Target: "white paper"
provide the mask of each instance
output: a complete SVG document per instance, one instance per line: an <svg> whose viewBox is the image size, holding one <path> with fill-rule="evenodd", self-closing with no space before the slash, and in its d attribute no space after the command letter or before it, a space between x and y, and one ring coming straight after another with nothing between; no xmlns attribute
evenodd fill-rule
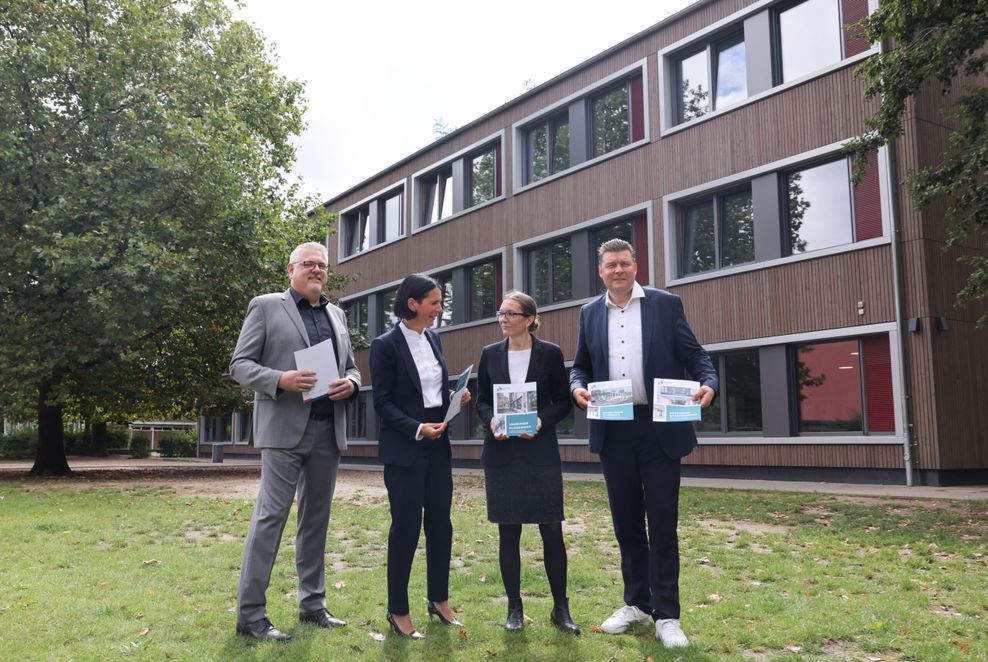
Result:
<svg viewBox="0 0 988 662"><path fill-rule="evenodd" d="M495 436L503 434L516 437L524 433L534 435L538 433L537 424L537 386L536 381L518 384L493 384Z"/></svg>
<svg viewBox="0 0 988 662"><path fill-rule="evenodd" d="M451 396L450 403L444 422L450 422L461 410L461 402L463 394L466 389L473 366L472 363L458 376L456 386Z"/></svg>
<svg viewBox="0 0 988 662"><path fill-rule="evenodd" d="M632 383L630 379L595 382L588 384L588 389L593 399L587 409L587 419L602 420L633 420L633 396Z"/></svg>
<svg viewBox="0 0 988 662"><path fill-rule="evenodd" d="M329 384L340 378L334 347L331 338L324 341L294 353L297 369L315 371L317 380L311 390L302 393L303 397L303 402L307 403L322 397L328 397Z"/></svg>
<svg viewBox="0 0 988 662"><path fill-rule="evenodd" d="M693 395L700 390L701 383L694 381L655 378L653 389L653 422L676 422L701 420L700 404L692 400Z"/></svg>

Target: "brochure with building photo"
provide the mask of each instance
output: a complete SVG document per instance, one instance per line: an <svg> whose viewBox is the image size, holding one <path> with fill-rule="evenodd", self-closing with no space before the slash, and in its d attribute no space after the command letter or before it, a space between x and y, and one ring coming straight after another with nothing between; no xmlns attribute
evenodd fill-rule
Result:
<svg viewBox="0 0 988 662"><path fill-rule="evenodd" d="M596 382L587 385L593 400L586 410L588 419L615 421L626 420L633 420L633 394L631 379Z"/></svg>
<svg viewBox="0 0 988 662"><path fill-rule="evenodd" d="M653 399L653 422L672 422L695 421L701 420L701 408L698 402L694 402L692 398L700 389L700 383L695 381L656 378L654 382Z"/></svg>
<svg viewBox="0 0 988 662"><path fill-rule="evenodd" d="M493 384L494 406L495 436L505 434L510 437L515 437L526 433L534 436L538 432L537 397L535 381L521 384Z"/></svg>

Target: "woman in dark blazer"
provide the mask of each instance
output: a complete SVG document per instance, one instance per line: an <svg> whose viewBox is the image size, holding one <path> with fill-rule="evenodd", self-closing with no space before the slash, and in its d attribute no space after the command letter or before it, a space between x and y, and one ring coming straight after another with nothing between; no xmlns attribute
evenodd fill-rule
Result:
<svg viewBox="0 0 988 662"><path fill-rule="evenodd" d="M387 573L388 591L387 620L396 634L417 639L424 637L414 627L409 613L408 586L412 563L424 518L426 545L428 613L448 625L461 625L448 604L448 585L452 536L450 513L452 497L451 448L444 418L449 405L448 373L438 335L429 329L442 312L443 295L435 280L419 273L404 278L396 293L394 313L401 321L390 331L376 338L371 344L370 361L375 409L379 419L379 458L383 464L392 520L388 540ZM464 406L471 399L468 390L461 401Z"/></svg>
<svg viewBox="0 0 988 662"><path fill-rule="evenodd" d="M484 347L479 363L477 411L485 426L485 437L482 463L484 467L489 520L499 526L499 562L508 602L508 614L505 626L510 631L523 629L523 610L520 592L520 539L523 523L538 524L543 543L544 563L554 602L550 618L562 630L575 634L581 633L570 616L566 589L567 559L561 523L564 518L561 463L555 427L569 412L572 406L562 352L557 345L539 340L534 335L539 325L535 301L523 292L511 291L506 294L497 313L504 340ZM536 382L538 434L518 437L495 436L493 384Z"/></svg>

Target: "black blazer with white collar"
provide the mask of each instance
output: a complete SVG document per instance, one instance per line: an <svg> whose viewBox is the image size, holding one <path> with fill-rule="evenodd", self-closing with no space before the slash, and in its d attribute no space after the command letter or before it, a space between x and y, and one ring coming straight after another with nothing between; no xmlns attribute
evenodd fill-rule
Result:
<svg viewBox="0 0 988 662"><path fill-rule="evenodd" d="M572 406L566 372L560 347L532 336L532 351L525 382L536 382L538 415L542 423L541 431L532 439L513 437L503 440L496 440L490 429L490 423L493 416L493 384L510 383L508 364L508 339L486 346L482 351L478 368L477 397L477 411L485 430L484 450L481 461L484 466L503 466L508 464L516 457L530 464L548 466L560 464L556 426L569 412Z"/></svg>
<svg viewBox="0 0 988 662"><path fill-rule="evenodd" d="M420 423L439 423L443 420L426 420L421 381L410 350L400 328L397 326L372 341L370 349L370 363L375 411L378 417L378 455L381 463L399 466L411 466L420 452L426 449L426 444L440 444L444 446L447 454L451 455L450 439L447 430L438 440L414 439ZM424 332L442 369L442 411L443 417L449 406L450 397L448 372L438 335L427 328Z"/></svg>

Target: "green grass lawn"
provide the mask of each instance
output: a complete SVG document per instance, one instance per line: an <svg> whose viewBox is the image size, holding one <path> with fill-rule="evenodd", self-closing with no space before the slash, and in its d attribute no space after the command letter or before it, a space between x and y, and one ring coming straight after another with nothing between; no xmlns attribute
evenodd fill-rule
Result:
<svg viewBox="0 0 988 662"><path fill-rule="evenodd" d="M684 651L665 651L646 627L618 637L592 630L622 602L618 551L613 539L603 483L587 482L566 484L566 534L570 563L569 588L573 617L585 632L578 638L559 633L547 619L552 603L541 563L541 543L535 527L526 527L523 537L523 587L526 615L532 619L520 635L502 629L506 608L497 563L496 527L487 522L479 478L456 478L451 602L466 625L464 631L428 624L424 594L424 552L420 544L410 589L413 619L428 638L417 643L385 635L385 542L389 521L385 497L360 492L334 503L327 554L330 611L350 622L346 628L329 631L298 625L293 556L294 523L289 523L267 597L273 623L295 635L289 644L253 643L234 634L235 586L252 503L239 499L179 496L172 488L133 483L81 490L56 482L0 482L0 659L96 660L126 658L164 660L577 660L988 660L988 503L870 499L786 493L684 488L680 507L682 623L693 644Z"/></svg>

